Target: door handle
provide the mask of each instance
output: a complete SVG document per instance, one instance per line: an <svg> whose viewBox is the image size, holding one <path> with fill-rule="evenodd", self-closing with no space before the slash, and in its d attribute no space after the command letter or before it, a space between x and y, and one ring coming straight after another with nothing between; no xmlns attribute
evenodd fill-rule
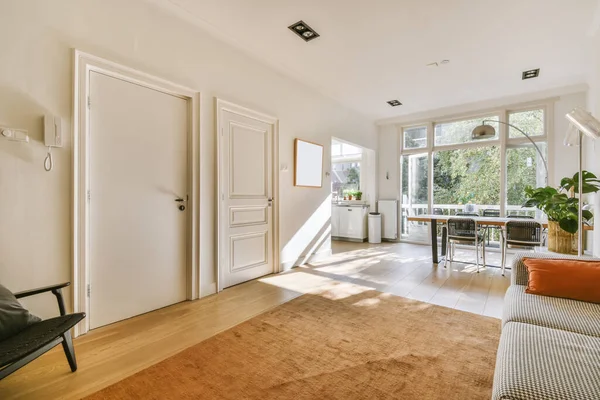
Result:
<svg viewBox="0 0 600 400"><path fill-rule="evenodd" d="M187 197L186 195L186 199L182 198L177 198L176 197L175 202L177 202L181 205L178 206L178 208L180 211L184 211L186 207L185 207L184 203L187 202Z"/></svg>
<svg viewBox="0 0 600 400"><path fill-rule="evenodd" d="M271 207L273 203L274 199L275 198L268 198L268 206Z"/></svg>

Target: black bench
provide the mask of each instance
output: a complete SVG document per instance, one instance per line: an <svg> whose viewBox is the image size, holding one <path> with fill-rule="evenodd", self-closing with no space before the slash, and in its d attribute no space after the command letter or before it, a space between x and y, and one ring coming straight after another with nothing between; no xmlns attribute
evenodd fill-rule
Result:
<svg viewBox="0 0 600 400"><path fill-rule="evenodd" d="M69 281L61 284L15 293L17 299L51 291L57 298L60 316L32 324L15 335L0 342L0 379L4 378L27 364L54 347L61 343L64 350L72 372L76 372L77 366L70 329L85 317L85 313L66 314L64 302L61 289L70 285Z"/></svg>

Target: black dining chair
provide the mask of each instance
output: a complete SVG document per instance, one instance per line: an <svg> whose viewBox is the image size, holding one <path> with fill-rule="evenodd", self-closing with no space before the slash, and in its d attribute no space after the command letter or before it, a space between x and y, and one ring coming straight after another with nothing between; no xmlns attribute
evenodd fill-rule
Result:
<svg viewBox="0 0 600 400"><path fill-rule="evenodd" d="M486 217L500 217L500 210L494 209L486 209L484 210L483 211L483 216Z"/></svg>
<svg viewBox="0 0 600 400"><path fill-rule="evenodd" d="M476 213L463 212L459 212L454 215L459 216L473 216L477 217L480 215Z"/></svg>
<svg viewBox="0 0 600 400"><path fill-rule="evenodd" d="M449 218L447 222L447 243L446 247L447 251L447 259L452 263L454 256L456 243L470 243L474 244L476 253L476 262L477 272L479 273L480 258L479 255L479 247L481 244L482 250L483 262L484 268L486 264L485 253L484 234L474 219L468 218ZM446 262L443 266L446 267Z"/></svg>
<svg viewBox="0 0 600 400"><path fill-rule="evenodd" d="M543 228L542 224L536 221L512 220L514 221L508 221L505 225L505 234L502 252L502 277L505 273L505 269L506 253L508 246L515 246L532 249L537 246L542 246L543 240Z"/></svg>
<svg viewBox="0 0 600 400"><path fill-rule="evenodd" d="M500 210L496 209L484 209L483 212L483 217L500 217ZM491 226L486 228L487 244L490 245L490 233L492 230L496 230L496 231L500 229L499 227L491 227Z"/></svg>

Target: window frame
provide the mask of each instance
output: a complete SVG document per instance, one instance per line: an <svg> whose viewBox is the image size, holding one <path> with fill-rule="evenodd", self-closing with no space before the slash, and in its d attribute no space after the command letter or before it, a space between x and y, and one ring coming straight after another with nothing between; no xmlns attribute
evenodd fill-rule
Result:
<svg viewBox="0 0 600 400"><path fill-rule="evenodd" d="M534 102L514 105L440 118L423 119L413 122L397 124L399 150L397 162L399 182L398 187L401 210L403 197L402 184L402 156L407 155L427 153L428 161L428 213L432 213L433 205L433 164L434 154L439 151L496 146L500 149L500 202L499 206L501 215L506 215L507 199L507 150L531 143L526 137L509 138L509 128L508 124L510 114L527 111L542 109L544 113L544 134L530 137L535 142L545 142L547 147L547 159L548 171L547 182L553 182L552 162L554 151L552 139L554 135L553 128L554 98ZM497 127L498 133L498 139L477 142L476 141L447 145L435 145L435 126L438 124L489 117L496 116L500 122ZM427 147L404 149L404 130L416 127L427 127ZM431 236L430 231L427 242L420 242L403 239L399 234L400 241L409 243L430 244ZM402 229L401 224L401 215L399 215L399 229Z"/></svg>

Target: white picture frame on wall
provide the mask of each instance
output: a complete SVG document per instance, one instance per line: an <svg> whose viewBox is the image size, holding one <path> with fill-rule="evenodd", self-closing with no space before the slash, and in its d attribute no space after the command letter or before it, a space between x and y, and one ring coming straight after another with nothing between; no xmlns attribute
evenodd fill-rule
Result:
<svg viewBox="0 0 600 400"><path fill-rule="evenodd" d="M324 150L323 146L318 144L296 138L294 144L294 186L303 187L322 188L323 182L323 158Z"/></svg>

